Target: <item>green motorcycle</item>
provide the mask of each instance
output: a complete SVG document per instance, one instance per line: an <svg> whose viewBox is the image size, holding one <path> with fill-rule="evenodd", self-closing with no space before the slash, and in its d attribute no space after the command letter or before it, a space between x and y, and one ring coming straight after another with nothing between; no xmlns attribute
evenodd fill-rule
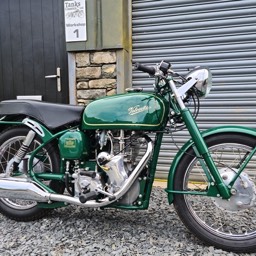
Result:
<svg viewBox="0 0 256 256"><path fill-rule="evenodd" d="M256 252L256 234L255 207L256 199L255 174L256 130L237 126L224 126L200 132L195 121L199 108L199 99L207 96L211 87L211 73L207 68L197 67L183 77L172 70L170 64L163 61L155 67L148 67L138 63L134 65L136 69L147 73L155 77L154 93L147 93L135 88L127 90L127 93L99 99L92 102L87 107L56 104L34 101L9 100L0 102L0 146L0 212L11 219L18 221L32 221L43 217L52 209L72 204L92 208L117 208L127 210L143 210L148 208L155 172L163 135L167 133L172 134L173 127L185 126L189 131L191 138L178 152L171 165L166 189L169 204L173 203L180 218L191 232L204 242L226 250L237 252ZM188 103L194 111L188 110Z"/></svg>

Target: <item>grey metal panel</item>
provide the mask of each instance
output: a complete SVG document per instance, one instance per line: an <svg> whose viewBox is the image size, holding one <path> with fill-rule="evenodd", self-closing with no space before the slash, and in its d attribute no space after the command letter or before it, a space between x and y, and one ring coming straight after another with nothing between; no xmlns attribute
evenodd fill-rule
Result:
<svg viewBox="0 0 256 256"><path fill-rule="evenodd" d="M200 1L190 0L164 0L160 1L150 0L133 0L133 61L151 65L159 62L163 59L172 63L175 70L183 74L197 65L209 66L213 74L213 86L210 96L202 101L198 122L199 128L203 130L221 125L243 125L249 127L256 127L256 0L233 1L229 0L224 1L220 0L213 1L205 0ZM176 146L170 136L165 136L159 159L157 177L166 177L172 160L178 150L189 138L187 131L180 131L175 133ZM140 72L133 72L133 87L143 87L147 91L152 90L153 79Z"/></svg>

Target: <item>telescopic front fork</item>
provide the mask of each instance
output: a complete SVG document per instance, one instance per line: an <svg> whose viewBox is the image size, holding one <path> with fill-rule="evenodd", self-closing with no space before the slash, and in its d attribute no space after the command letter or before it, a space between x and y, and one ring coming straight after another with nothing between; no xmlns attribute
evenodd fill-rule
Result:
<svg viewBox="0 0 256 256"><path fill-rule="evenodd" d="M181 92L177 89L175 84L172 78L169 82L169 84L180 108L180 112L184 122L185 122L187 128L198 152L200 156L201 155L210 171L215 181L221 197L225 199L229 199L231 195L230 191L223 181L223 180L210 154L207 146L205 142L191 113L188 108L186 108L182 98L183 95L181 95L182 91Z"/></svg>
<svg viewBox="0 0 256 256"><path fill-rule="evenodd" d="M201 155L210 171L216 183L216 185L219 191L222 198L227 199L231 196L230 192L228 188L224 183L222 178L210 154L207 146L205 142L191 113L186 107L185 109L181 110L181 114L184 121L197 150L199 154L200 155Z"/></svg>

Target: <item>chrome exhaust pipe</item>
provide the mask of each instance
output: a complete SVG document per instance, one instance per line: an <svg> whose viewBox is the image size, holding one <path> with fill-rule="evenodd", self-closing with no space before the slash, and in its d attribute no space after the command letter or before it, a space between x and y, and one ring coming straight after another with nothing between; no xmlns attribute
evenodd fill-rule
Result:
<svg viewBox="0 0 256 256"><path fill-rule="evenodd" d="M18 199L35 201L40 202L46 202L51 203L51 201L55 201L62 202L69 204L73 204L81 206L94 208L98 207L102 207L112 203L122 197L129 189L138 177L140 173L143 169L152 155L153 151L153 142L148 138L148 145L147 150L145 154L140 161L134 170L125 182L121 189L114 194L113 193L114 200L110 201L108 197L96 202L95 200L90 200L85 203L81 203L78 198L60 194L55 194L47 192L44 188L40 186L36 183L28 179L24 178L10 177L0 176L0 198Z"/></svg>
<svg viewBox="0 0 256 256"><path fill-rule="evenodd" d="M0 177L0 198L18 199L29 200L40 202L45 202L49 201L49 193L35 183L25 178L6 177L2 177L1 179Z"/></svg>

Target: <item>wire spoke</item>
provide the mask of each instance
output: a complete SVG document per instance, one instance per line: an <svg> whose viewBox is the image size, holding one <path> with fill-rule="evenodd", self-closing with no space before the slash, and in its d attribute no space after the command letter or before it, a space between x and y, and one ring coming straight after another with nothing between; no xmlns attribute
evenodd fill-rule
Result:
<svg viewBox="0 0 256 256"><path fill-rule="evenodd" d="M240 210L236 210L236 206L233 206L229 201L218 198L205 197L190 195L184 195L186 201L189 206L189 208L196 219L209 229L215 230L215 232L234 236L244 234L250 234L256 231L256 222L255 218L256 214L256 207L252 207ZM225 172L229 174L233 172L237 172L236 167L241 165L251 150L248 146L232 143L227 144L220 144L209 148L214 161L221 174ZM208 180L202 168L198 159L195 157L188 168L184 182L184 188L190 191L207 191L208 187ZM254 157L250 162L250 166L247 166L246 172L255 185L255 174L252 175L256 161L256 157Z"/></svg>

